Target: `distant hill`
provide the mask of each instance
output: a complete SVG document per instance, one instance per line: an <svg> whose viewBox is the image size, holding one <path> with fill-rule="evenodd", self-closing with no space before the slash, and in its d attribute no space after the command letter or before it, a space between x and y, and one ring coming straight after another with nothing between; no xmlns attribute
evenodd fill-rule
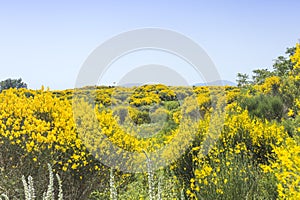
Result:
<svg viewBox="0 0 300 200"><path fill-rule="evenodd" d="M237 84L233 82L226 80L219 80L215 81L206 83L196 83L192 85L197 86L227 86L225 85L230 86L237 86ZM137 87L143 85L142 83L127 83L119 86L126 87Z"/></svg>
<svg viewBox="0 0 300 200"><path fill-rule="evenodd" d="M226 80L219 80L215 81L206 83L195 83L194 86L237 86L237 84L233 82Z"/></svg>

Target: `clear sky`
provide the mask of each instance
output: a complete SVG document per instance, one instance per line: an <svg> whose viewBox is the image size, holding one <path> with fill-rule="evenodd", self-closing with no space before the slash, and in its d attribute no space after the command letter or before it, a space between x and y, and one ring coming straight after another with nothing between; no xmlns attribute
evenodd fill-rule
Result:
<svg viewBox="0 0 300 200"><path fill-rule="evenodd" d="M207 53L216 65L222 79L234 81L238 72L248 73L257 68L271 68L273 61L277 56L282 55L287 47L294 46L300 37L300 0L236 0L212 1L190 0L157 0L145 1L139 0L75 1L60 1L56 0L48 1L32 1L0 0L0 81L9 78L22 78L30 88L39 88L43 85L52 89L58 89L73 88L79 71L84 61L93 50L108 39L120 33L134 29L149 27L163 28L173 30L185 35L197 42Z"/></svg>

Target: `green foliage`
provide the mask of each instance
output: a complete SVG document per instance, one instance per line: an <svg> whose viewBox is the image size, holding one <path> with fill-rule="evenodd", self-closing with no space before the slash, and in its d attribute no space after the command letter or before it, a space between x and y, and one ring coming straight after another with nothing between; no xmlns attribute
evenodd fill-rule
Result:
<svg viewBox="0 0 300 200"><path fill-rule="evenodd" d="M249 75L240 73L237 74L237 79L238 87L242 87L250 84L263 84L267 77L276 76L283 78L287 78L290 72L292 71L295 64L291 61L290 57L295 53L296 47L291 47L293 48L287 48L286 52L284 53L288 56L287 57L283 56L278 56L275 60L273 66L272 65L273 69L274 70L270 71L267 69L256 69L252 71L253 75L252 76L252 80L249 80Z"/></svg>
<svg viewBox="0 0 300 200"><path fill-rule="evenodd" d="M284 127L286 132L292 137L298 136L299 138L300 134L300 129L298 129L300 124L300 116L295 116L297 117L292 117L287 119L282 122L282 123Z"/></svg>
<svg viewBox="0 0 300 200"><path fill-rule="evenodd" d="M168 117L169 113L168 110L165 109L161 107L155 110L155 111L150 113L151 123L163 123L167 121L168 121Z"/></svg>
<svg viewBox="0 0 300 200"><path fill-rule="evenodd" d="M237 79L236 79L238 87L242 87L248 85L249 83L249 79L248 81L249 77L247 74L238 73L237 75Z"/></svg>
<svg viewBox="0 0 300 200"><path fill-rule="evenodd" d="M252 162L254 161L247 156L248 155L238 154L233 156L226 153L226 151L216 157L218 158L208 160L206 164L212 168L211 175L206 178L209 180L213 180L206 183L205 182L199 183L192 183L201 188L197 193L197 197L201 199L276 199L277 195L276 188L276 181L268 179L259 168L257 164Z"/></svg>
<svg viewBox="0 0 300 200"><path fill-rule="evenodd" d="M18 88L16 89L23 88L27 88L27 84L21 81L23 80L21 78L17 79L9 79L11 78L7 79L3 81L0 82L0 92L7 89L12 88Z"/></svg>
<svg viewBox="0 0 300 200"><path fill-rule="evenodd" d="M138 125L144 124L146 123L150 123L151 121L151 119L149 115L149 108L145 107L140 107L138 108L134 107L130 107L129 112L130 117L133 122Z"/></svg>
<svg viewBox="0 0 300 200"><path fill-rule="evenodd" d="M36 198L36 194L33 177L29 175L28 177L28 181L26 180L24 175L22 175L22 181L24 189L24 194L25 200L35 200ZM49 185L48 183L47 189L43 194L42 200L53 200L57 199L55 197L56 196L54 192L55 192L54 185L54 179L51 165L49 164L48 163L49 177ZM62 182L59 175L57 174L56 174L58 189L57 194L57 198L59 200L63 200L63 195ZM5 198L5 200L9 200L9 198L7 195L3 194L0 197L0 199Z"/></svg>
<svg viewBox="0 0 300 200"><path fill-rule="evenodd" d="M170 111L172 110L176 110L180 105L181 104L177 101L165 101L163 104L166 109Z"/></svg>
<svg viewBox="0 0 300 200"><path fill-rule="evenodd" d="M279 121L282 119L284 111L284 106L282 101L280 97L261 94L251 97L246 97L241 100L240 104L243 108L248 110L250 115L253 117L258 117L262 119L273 120L275 120Z"/></svg>
<svg viewBox="0 0 300 200"><path fill-rule="evenodd" d="M293 69L294 65L290 58L295 52L296 47L291 47L293 48L287 48L286 52L285 52L288 57L282 56L280 56L276 59L274 65L273 63L274 74L277 76L282 77L286 77L291 70Z"/></svg>
<svg viewBox="0 0 300 200"><path fill-rule="evenodd" d="M257 70L253 70L253 72L252 79L254 84L262 84L265 80L268 77L272 76L272 73L267 69L255 69Z"/></svg>
<svg viewBox="0 0 300 200"><path fill-rule="evenodd" d="M2 198L5 200L9 200L8 196L4 194L2 194L1 193L0 200L2 200Z"/></svg>

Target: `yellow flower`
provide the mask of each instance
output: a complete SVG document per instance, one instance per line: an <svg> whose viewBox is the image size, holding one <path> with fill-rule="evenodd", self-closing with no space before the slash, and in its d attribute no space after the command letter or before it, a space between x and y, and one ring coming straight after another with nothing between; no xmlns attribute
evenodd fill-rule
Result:
<svg viewBox="0 0 300 200"><path fill-rule="evenodd" d="M289 109L288 114L289 118L290 117L294 115L294 111L291 109Z"/></svg>
<svg viewBox="0 0 300 200"><path fill-rule="evenodd" d="M62 168L63 171L67 171L67 166L64 165Z"/></svg>
<svg viewBox="0 0 300 200"><path fill-rule="evenodd" d="M73 169L77 169L78 165L77 163L73 163L71 167Z"/></svg>
<svg viewBox="0 0 300 200"><path fill-rule="evenodd" d="M222 189L218 189L215 191L219 194L224 194L224 193Z"/></svg>

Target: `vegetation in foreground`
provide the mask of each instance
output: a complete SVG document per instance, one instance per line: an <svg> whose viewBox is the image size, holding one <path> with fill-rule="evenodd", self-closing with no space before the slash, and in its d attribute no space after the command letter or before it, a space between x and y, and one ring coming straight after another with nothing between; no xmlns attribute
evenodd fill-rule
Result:
<svg viewBox="0 0 300 200"><path fill-rule="evenodd" d="M53 91L43 89L37 90L27 89L20 79L19 86L6 87L8 82L1 82L0 107L0 193L12 199L26 199L26 188L21 177L34 177L35 189L35 196L42 197L49 182L47 162L55 173L60 174L64 199L249 199L300 199L300 134L300 44L295 47L287 50L288 57L279 57L274 64L272 72L265 69L254 70L252 80L245 74L238 74L238 87L169 87L162 85L147 85L135 88L103 87L88 87L75 90ZM124 151L111 151L106 139ZM123 172L121 167L141 172L137 173ZM59 188L59 181L55 181L52 187ZM53 191L53 197L58 197L61 192ZM154 157L159 149L160 157ZM129 156L131 152L135 152L134 156Z"/></svg>

